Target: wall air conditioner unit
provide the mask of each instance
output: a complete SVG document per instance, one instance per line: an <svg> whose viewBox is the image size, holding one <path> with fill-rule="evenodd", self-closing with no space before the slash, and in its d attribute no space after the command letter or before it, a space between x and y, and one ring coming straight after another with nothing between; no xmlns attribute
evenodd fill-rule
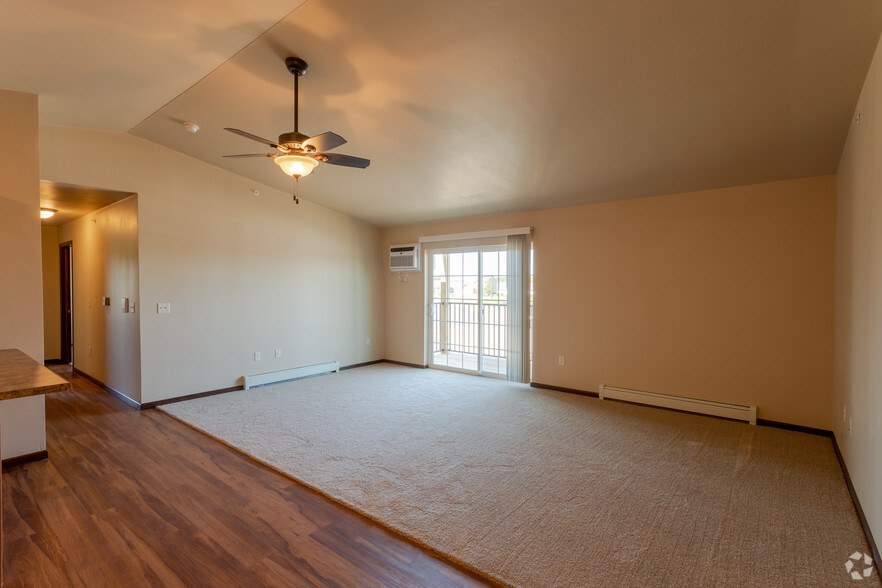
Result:
<svg viewBox="0 0 882 588"><path fill-rule="evenodd" d="M412 245L404 245L394 246L390 247L389 266L391 272L420 271L420 244L414 244Z"/></svg>

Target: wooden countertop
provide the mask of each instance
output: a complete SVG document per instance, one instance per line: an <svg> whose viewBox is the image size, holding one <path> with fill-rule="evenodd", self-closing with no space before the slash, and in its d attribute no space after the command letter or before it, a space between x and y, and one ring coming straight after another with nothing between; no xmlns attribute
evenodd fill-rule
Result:
<svg viewBox="0 0 882 588"><path fill-rule="evenodd" d="M70 388L71 384L18 349L0 350L0 400L5 400L66 390Z"/></svg>
<svg viewBox="0 0 882 588"><path fill-rule="evenodd" d="M0 401L61 391L70 389L71 384L41 364L18 349L0 350ZM2 511L0 511L0 584L2 584L3 573L2 566ZM0 492L2 492L2 476L0 476Z"/></svg>

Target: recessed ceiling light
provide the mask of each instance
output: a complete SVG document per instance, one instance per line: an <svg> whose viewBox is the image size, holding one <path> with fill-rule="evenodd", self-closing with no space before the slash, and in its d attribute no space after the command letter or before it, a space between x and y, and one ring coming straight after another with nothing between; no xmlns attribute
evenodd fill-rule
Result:
<svg viewBox="0 0 882 588"><path fill-rule="evenodd" d="M46 219L50 218L56 214L57 210L54 209L41 207L40 210L40 219Z"/></svg>
<svg viewBox="0 0 882 588"><path fill-rule="evenodd" d="M190 133L194 133L198 132L200 127L194 123L185 121L181 123L184 129Z"/></svg>

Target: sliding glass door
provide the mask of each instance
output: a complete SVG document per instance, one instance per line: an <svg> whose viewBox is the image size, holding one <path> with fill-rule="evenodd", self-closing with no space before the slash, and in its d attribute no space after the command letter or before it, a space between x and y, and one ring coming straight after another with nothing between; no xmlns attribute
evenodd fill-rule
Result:
<svg viewBox="0 0 882 588"><path fill-rule="evenodd" d="M507 371L508 299L507 294L507 253L504 244L484 247L436 250L431 251L429 257L431 282L430 325L428 332L429 364L434 367L505 378Z"/></svg>

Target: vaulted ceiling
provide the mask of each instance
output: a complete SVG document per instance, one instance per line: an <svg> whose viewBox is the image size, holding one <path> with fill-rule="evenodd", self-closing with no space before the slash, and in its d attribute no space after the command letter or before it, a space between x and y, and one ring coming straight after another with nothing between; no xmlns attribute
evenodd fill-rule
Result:
<svg viewBox="0 0 882 588"><path fill-rule="evenodd" d="M115 0L0 0L0 88L39 93L41 123L127 132L285 191L293 191L293 181L267 159L223 159L225 154L262 152L262 146L222 130L233 126L272 140L293 128L293 78L284 67L284 57L295 54L309 62L310 72L300 80L300 130L310 135L332 130L350 141L334 151L369 158L372 164L365 171L323 164L299 184L299 196L381 226L448 218L548 208L835 173L860 89L882 29L882 3L877 0L514 0L426 2L398 0L185 0L134 3ZM185 132L182 121L198 124L199 133Z"/></svg>

